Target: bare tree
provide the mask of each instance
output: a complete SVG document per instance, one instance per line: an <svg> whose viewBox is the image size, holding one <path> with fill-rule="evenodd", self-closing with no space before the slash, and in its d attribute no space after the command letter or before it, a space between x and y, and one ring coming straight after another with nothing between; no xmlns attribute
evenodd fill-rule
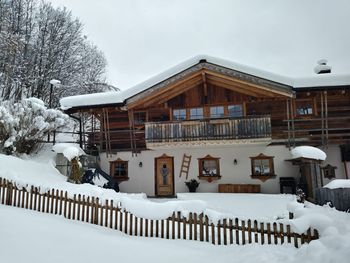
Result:
<svg viewBox="0 0 350 263"><path fill-rule="evenodd" d="M47 103L52 95L53 106L57 106L60 97L77 94L82 94L105 90L108 85L105 79L106 60L102 52L98 50L96 46L89 42L82 32L83 26L79 20L73 17L70 11L65 8L54 8L50 3L37 0L0 0L0 95L2 99L11 99L18 100L22 98L34 96L41 99ZM49 85L50 79L60 79L62 86L51 94Z"/></svg>

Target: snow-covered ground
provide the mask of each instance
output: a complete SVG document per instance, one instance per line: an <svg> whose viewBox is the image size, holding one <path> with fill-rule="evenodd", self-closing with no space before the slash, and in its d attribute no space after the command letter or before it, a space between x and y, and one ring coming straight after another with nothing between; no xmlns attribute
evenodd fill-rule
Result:
<svg viewBox="0 0 350 263"><path fill-rule="evenodd" d="M53 188L67 190L70 195L78 193L121 201L124 207L136 215L148 218L166 218L171 211L191 211L207 213L212 220L219 219L226 216L255 219L263 221L273 221L277 219L281 222L291 224L292 230L298 233L304 233L310 226L319 230L320 238L297 249L290 245L245 245L215 246L204 242L180 240L165 240L154 238L131 237L116 231L93 225L74 221L70 221L62 217L0 205L0 232L1 262L112 262L116 261L135 262L285 262L329 262L345 263L350 261L350 214L338 211L328 207L322 207L307 203L303 205L297 203L293 195L239 194L211 194L207 193L183 194L178 194L178 200L164 200L157 202L148 199L142 194L122 194L109 190L90 185L76 185L66 182L66 178L55 169L52 161L53 153L47 150L43 156L17 158L12 156L0 155L0 177L14 180L21 186L31 185L40 186L43 191ZM287 220L288 211L293 211L295 219Z"/></svg>

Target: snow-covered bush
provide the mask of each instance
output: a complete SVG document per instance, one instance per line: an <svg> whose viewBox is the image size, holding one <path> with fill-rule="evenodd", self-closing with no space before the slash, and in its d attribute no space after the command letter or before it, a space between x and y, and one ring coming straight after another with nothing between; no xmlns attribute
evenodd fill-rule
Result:
<svg viewBox="0 0 350 263"><path fill-rule="evenodd" d="M8 154L13 154L30 153L36 149L41 141L46 137L48 133L65 126L70 121L67 115L58 110L52 109L47 109L41 100L34 98L30 98L15 102L10 100L6 101L0 101L0 152Z"/></svg>

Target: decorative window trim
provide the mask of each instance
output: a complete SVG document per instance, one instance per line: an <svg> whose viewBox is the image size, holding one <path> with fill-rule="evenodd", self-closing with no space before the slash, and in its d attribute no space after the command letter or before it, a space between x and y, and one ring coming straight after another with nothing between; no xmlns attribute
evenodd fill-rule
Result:
<svg viewBox="0 0 350 263"><path fill-rule="evenodd" d="M218 180L221 178L220 171L220 158L213 157L209 155L206 155L206 156L202 158L198 158L198 162L199 174L198 178L201 180L205 180L209 182L211 182L214 180ZM212 175L207 174L203 174L203 161L215 161L216 163L216 173Z"/></svg>
<svg viewBox="0 0 350 263"><path fill-rule="evenodd" d="M276 176L274 170L274 164L273 160L274 156L267 156L262 153L261 152L258 156L250 157L251 161L251 178L256 179L258 179L264 182L265 181L271 178L277 177ZM255 161L258 160L268 160L269 164L269 172L267 173L260 173L256 172L256 168Z"/></svg>
<svg viewBox="0 0 350 263"><path fill-rule="evenodd" d="M119 181L125 181L129 180L128 167L128 161L125 161L119 158L117 160L111 161L110 162L110 173L111 177ZM120 163L126 164L126 176L117 176L113 175L115 174L116 163L117 164Z"/></svg>

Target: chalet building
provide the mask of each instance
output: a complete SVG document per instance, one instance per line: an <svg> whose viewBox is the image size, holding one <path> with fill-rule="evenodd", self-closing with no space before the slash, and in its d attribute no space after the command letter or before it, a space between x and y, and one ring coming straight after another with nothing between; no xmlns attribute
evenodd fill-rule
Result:
<svg viewBox="0 0 350 263"><path fill-rule="evenodd" d="M185 182L194 179L200 181L198 192L237 191L260 191L264 193L280 193L280 180L294 178L299 184L300 174L308 163L308 159L292 161L290 151L295 146L308 145L320 148L328 155L324 162L319 162L321 167L328 167L326 171L309 165L309 177L322 179L317 182L325 185L331 177L347 178L347 159L342 158L342 150L350 148L350 79L335 78L330 74L321 74L309 79L290 79L213 57L201 56L189 60L145 82L125 91L85 95L62 98L61 103L62 109L89 124L90 129L81 131L86 150L99 155L101 168L119 181L121 192L143 192L151 196L172 196L179 192L188 192Z"/></svg>

